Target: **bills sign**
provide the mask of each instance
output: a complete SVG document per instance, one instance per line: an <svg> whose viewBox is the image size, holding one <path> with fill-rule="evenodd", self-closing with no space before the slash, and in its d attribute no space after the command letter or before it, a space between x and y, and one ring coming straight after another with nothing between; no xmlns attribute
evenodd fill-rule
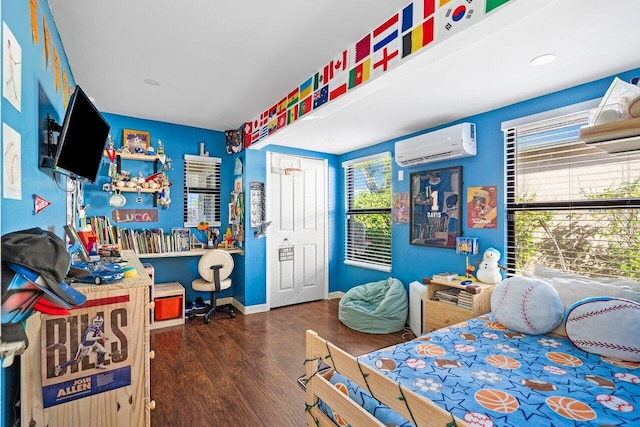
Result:
<svg viewBox="0 0 640 427"><path fill-rule="evenodd" d="M125 290L119 295L111 292L108 297L88 300L82 305L72 310L70 315L62 316L44 315L41 333L43 359L42 368L43 402L45 408L127 386L131 384L131 357L129 353L131 334L128 326L133 322L130 317L131 305L129 294Z"/></svg>

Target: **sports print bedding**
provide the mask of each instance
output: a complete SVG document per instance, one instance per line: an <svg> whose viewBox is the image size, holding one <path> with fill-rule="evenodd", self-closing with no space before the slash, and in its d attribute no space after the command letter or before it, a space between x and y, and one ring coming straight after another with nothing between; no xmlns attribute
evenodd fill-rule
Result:
<svg viewBox="0 0 640 427"><path fill-rule="evenodd" d="M408 342L367 354L358 358L359 362L373 367L401 385L426 397L439 406L471 426L511 426L628 425L640 425L640 362L623 362L586 352L575 346L568 338L555 335L530 335L510 330L498 323L490 313L451 327L438 330ZM414 425L382 406L364 390L356 386L340 374L335 374L329 381L359 403L386 425ZM325 404L323 409L339 425L345 425Z"/></svg>

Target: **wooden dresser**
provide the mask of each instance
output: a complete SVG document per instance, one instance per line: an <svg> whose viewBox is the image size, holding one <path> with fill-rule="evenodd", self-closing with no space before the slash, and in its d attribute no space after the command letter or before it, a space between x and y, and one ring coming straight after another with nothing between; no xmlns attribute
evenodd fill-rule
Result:
<svg viewBox="0 0 640 427"><path fill-rule="evenodd" d="M43 426L55 427L84 426L101 427L150 426L150 411L155 405L150 399L150 359L153 355L149 348L149 290L151 279L133 251L123 251L123 259L137 269L137 276L110 284L100 285L77 283L72 286L87 296L87 302L71 310L71 315L52 315L36 312L27 320L28 348L21 358L21 426ZM93 346L82 346L81 341L91 325L99 324L105 338L100 343L105 352L102 358L98 358L101 349ZM77 352L84 347L86 354Z"/></svg>

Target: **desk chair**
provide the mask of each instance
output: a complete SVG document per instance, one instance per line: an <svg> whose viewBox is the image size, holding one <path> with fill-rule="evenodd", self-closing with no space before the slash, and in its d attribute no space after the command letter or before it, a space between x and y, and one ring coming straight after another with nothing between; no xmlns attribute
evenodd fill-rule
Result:
<svg viewBox="0 0 640 427"><path fill-rule="evenodd" d="M229 277L234 267L234 261L232 257L228 252L218 249L212 249L200 258L198 265L198 270L201 278L197 279L192 282L192 288L196 291L209 291L211 296L211 302L207 307L208 310L204 316L204 322L208 324L214 312L224 312L229 314L231 318L237 317L232 308L217 307L216 302L216 293L231 287L231 280ZM189 318L193 318L196 314L191 314Z"/></svg>

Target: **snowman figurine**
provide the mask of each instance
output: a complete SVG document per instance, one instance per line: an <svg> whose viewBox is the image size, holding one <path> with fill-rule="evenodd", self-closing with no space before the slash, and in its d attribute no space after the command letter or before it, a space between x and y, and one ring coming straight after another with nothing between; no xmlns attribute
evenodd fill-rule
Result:
<svg viewBox="0 0 640 427"><path fill-rule="evenodd" d="M501 256L500 252L492 247L485 250L482 261L478 262L479 267L476 276L478 281L489 284L497 284L502 280L501 269L505 269L505 267L499 265L498 262Z"/></svg>

